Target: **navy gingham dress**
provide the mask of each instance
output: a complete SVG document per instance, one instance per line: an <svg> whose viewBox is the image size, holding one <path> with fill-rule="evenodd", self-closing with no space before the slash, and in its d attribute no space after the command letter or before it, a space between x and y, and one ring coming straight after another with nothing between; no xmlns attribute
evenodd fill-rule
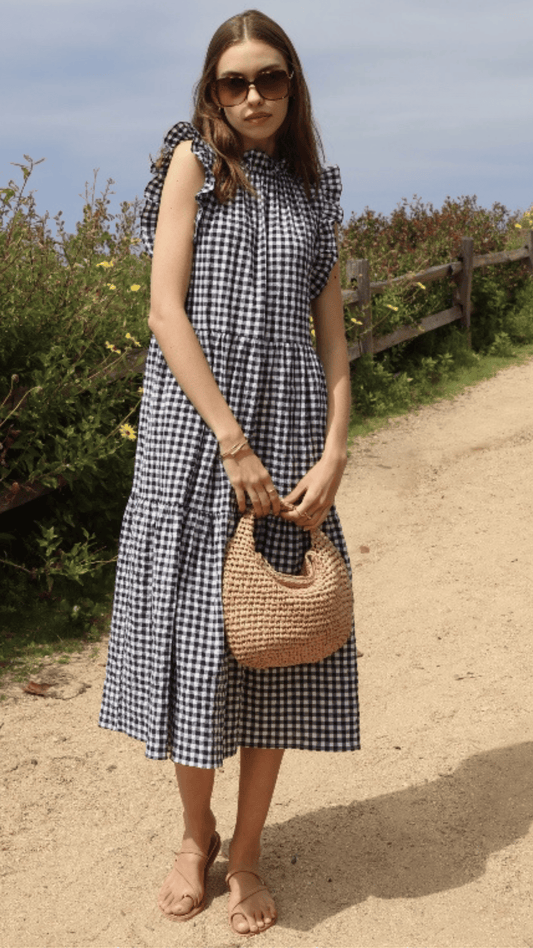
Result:
<svg viewBox="0 0 533 948"><path fill-rule="evenodd" d="M219 456L217 441L174 378L153 336L146 363L133 488L123 520L109 653L100 724L146 742L146 756L204 768L216 768L240 746L336 751L359 748L356 653L354 636L335 654L316 664L261 670L244 669L237 664L225 646L221 588L225 548L239 518L235 496ZM162 186L176 144L192 140L192 150L205 169L205 182L197 197L193 266L185 308L222 393L283 497L322 455L327 411L326 377L310 340L310 301L322 291L337 256L333 222L342 220L340 171L334 166L325 166L318 195L308 200L302 184L278 161L255 149L245 153L243 162L258 198L240 188L235 199L224 205L214 196L213 152L190 123L178 123L165 137L164 164L147 186L142 217L143 240L148 253L152 251ZM295 525L271 515L256 524L256 546L277 570L299 573L310 536ZM322 527L349 563L345 542L334 507Z"/></svg>

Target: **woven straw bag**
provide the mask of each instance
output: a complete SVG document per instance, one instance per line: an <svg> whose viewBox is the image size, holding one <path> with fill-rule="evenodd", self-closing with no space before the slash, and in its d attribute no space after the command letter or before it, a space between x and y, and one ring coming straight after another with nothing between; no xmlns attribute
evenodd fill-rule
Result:
<svg viewBox="0 0 533 948"><path fill-rule="evenodd" d="M227 546L223 578L223 600L226 640L235 659L242 665L253 668L278 667L317 662L336 651L345 644L351 633L353 609L353 593L345 562L333 543L318 529L311 533L311 546L306 554L300 576L277 572L255 548L254 529L255 515L251 509L241 517L236 531Z"/></svg>

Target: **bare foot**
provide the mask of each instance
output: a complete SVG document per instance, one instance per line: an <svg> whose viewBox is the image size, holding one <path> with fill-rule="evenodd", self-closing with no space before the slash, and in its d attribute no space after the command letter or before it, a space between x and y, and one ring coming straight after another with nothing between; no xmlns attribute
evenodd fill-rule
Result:
<svg viewBox="0 0 533 948"><path fill-rule="evenodd" d="M265 884L256 870L250 867L231 870L225 878L230 890L229 909L229 923L235 933L245 935L254 935L265 931L277 922L277 913L273 899Z"/></svg>
<svg viewBox="0 0 533 948"><path fill-rule="evenodd" d="M183 850L178 853L173 867L164 882L159 895L158 905L162 912L169 918L176 921L186 921L198 914L203 910L205 898L205 887L207 872L217 856L220 846L220 838L216 832L212 835L209 843L203 851L195 847L191 841L184 839Z"/></svg>

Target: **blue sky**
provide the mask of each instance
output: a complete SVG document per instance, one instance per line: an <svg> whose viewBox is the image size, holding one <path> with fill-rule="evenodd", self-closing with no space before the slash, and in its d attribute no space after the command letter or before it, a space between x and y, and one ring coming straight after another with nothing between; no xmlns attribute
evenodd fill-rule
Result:
<svg viewBox="0 0 533 948"><path fill-rule="evenodd" d="M344 182L343 205L346 218L368 206L387 214L401 199L415 194L439 206L448 195L475 194L486 207L498 201L513 209L529 207L533 201L533 5L530 0L422 0L305 0L266 0L258 7L285 27L302 59L328 158L340 165ZM199 75L207 43L221 21L246 8L221 0L141 0L2 0L0 187L18 172L9 163L21 161L23 154L47 160L36 169L33 182L39 211L63 212L70 230L80 215L84 185L98 167L100 184L113 177L116 202L140 196L149 175L148 154L157 152L164 133L176 120L190 118L192 86Z"/></svg>

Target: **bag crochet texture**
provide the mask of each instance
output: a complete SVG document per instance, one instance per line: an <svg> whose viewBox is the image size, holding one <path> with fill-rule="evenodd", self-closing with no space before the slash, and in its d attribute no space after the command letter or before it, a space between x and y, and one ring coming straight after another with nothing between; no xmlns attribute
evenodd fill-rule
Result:
<svg viewBox="0 0 533 948"><path fill-rule="evenodd" d="M253 668L279 667L317 662L343 647L351 633L353 612L353 592L345 561L330 539L319 529L311 533L311 547L306 553L300 575L277 572L255 548L254 530L255 516L251 509L241 517L235 533L227 545L223 577L223 602L226 640L235 659L242 665Z"/></svg>

